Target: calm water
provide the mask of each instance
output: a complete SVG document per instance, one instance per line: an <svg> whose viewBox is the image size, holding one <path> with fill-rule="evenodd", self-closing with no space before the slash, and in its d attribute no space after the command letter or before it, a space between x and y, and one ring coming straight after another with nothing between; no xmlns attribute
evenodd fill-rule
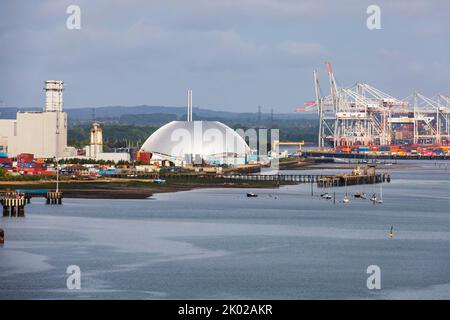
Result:
<svg viewBox="0 0 450 320"><path fill-rule="evenodd" d="M392 170L393 181L383 186L384 204L374 205L367 200L352 199L348 205L341 202L345 188L336 188L337 203L320 199L317 189L312 198L309 185L286 186L280 189L250 190L259 194L259 198L246 198L247 190L231 189L197 190L170 194L160 194L148 200L94 200L64 199L64 206L46 206L42 199L36 199L28 206L26 219L1 218L0 224L6 233L6 243L0 250L0 298L72 299L77 298L150 299L199 298L360 298L364 299L417 298L450 298L450 172L432 162L415 162L415 169ZM67 290L66 285L66 267L77 264L81 269L81 290ZM381 290L371 291L366 288L367 267L374 264L381 267ZM369 194L380 191L378 186L350 187L348 192L363 191ZM388 232L392 224L396 233L394 239L389 239Z"/></svg>

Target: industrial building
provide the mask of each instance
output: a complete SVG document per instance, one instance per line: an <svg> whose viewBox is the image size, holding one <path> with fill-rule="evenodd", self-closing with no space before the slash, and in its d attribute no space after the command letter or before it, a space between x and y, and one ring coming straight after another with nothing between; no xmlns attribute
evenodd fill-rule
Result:
<svg viewBox="0 0 450 320"><path fill-rule="evenodd" d="M110 153L103 152L103 131L100 123L95 121L92 125L90 132L90 144L84 148L85 152L85 157L76 157L79 158L87 158L97 160L112 161L116 162L121 161L130 161L130 154L125 152L108 152Z"/></svg>
<svg viewBox="0 0 450 320"><path fill-rule="evenodd" d="M67 114L63 110L63 81L57 80L47 80L45 83L45 106L42 112L18 112L15 119L0 119L0 150L7 152L10 157L14 157L22 153L32 153L38 158L60 158L73 156L77 151L73 148L67 146Z"/></svg>
<svg viewBox="0 0 450 320"><path fill-rule="evenodd" d="M85 147L85 151L86 157L94 159L96 159L99 154L104 152L103 151L103 135L101 126L98 122L94 122L92 125L90 132L90 145Z"/></svg>
<svg viewBox="0 0 450 320"><path fill-rule="evenodd" d="M192 91L188 89L187 110L187 121L173 121L163 126L153 133L145 142L141 148L141 152L148 152L152 154L152 160L168 160L177 165L199 164L230 165L238 165L245 164L250 154L250 149L244 139L232 129L224 124L216 121L193 121L192 116Z"/></svg>

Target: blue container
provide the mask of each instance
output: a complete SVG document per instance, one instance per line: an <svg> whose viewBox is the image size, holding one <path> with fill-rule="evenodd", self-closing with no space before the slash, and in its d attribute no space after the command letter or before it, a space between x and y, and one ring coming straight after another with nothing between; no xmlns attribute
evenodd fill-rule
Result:
<svg viewBox="0 0 450 320"><path fill-rule="evenodd" d="M8 156L6 152L0 152L0 158L7 158Z"/></svg>
<svg viewBox="0 0 450 320"><path fill-rule="evenodd" d="M12 167L12 163L8 162L3 162L5 163L0 163L0 167L6 168L10 168Z"/></svg>

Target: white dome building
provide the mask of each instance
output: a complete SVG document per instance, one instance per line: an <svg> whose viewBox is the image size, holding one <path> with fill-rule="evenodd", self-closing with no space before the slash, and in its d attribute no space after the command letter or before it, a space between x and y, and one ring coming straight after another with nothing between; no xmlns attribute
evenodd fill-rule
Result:
<svg viewBox="0 0 450 320"><path fill-rule="evenodd" d="M201 164L202 162L220 165L220 164L237 165L246 163L247 158L250 154L250 149L243 138L232 129L224 124L216 121L173 121L156 130L145 142L141 148L141 151L152 152L152 159L169 160L177 165L188 164ZM188 118L193 116L188 114Z"/></svg>

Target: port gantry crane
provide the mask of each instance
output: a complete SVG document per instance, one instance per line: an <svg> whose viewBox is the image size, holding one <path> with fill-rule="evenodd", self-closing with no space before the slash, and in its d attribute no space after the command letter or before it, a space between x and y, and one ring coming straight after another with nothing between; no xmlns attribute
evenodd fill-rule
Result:
<svg viewBox="0 0 450 320"><path fill-rule="evenodd" d="M320 148L329 145L333 147L343 146L372 145L387 145L395 143L403 143L426 144L433 143L438 144L445 143L450 141L449 129L450 97L440 94L437 99L431 99L417 93L410 97L400 100L365 83L356 83L349 87L339 87L336 82L330 61L325 63L329 79L330 95L323 96L316 69L313 73L316 100L305 102L304 106L296 108L294 112L305 112L317 109L319 120L319 131L318 144Z"/></svg>
<svg viewBox="0 0 450 320"><path fill-rule="evenodd" d="M432 98L427 97L416 91L412 96L413 104L414 126L414 144L433 144L438 145L447 144L450 140L449 122L450 108L450 97L440 94Z"/></svg>

